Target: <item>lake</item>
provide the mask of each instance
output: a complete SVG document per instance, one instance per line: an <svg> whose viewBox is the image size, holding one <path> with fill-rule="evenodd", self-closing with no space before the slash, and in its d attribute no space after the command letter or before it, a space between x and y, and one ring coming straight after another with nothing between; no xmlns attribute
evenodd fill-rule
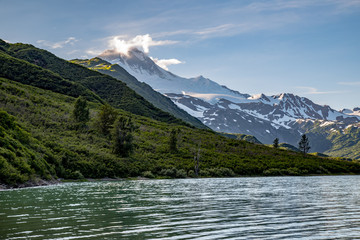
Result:
<svg viewBox="0 0 360 240"><path fill-rule="evenodd" d="M201 179L137 180L107 181L76 183L68 183L50 186L0 191L0 239L174 239L341 239L352 239L360 237L360 176L315 176L313 177L265 177Z"/></svg>

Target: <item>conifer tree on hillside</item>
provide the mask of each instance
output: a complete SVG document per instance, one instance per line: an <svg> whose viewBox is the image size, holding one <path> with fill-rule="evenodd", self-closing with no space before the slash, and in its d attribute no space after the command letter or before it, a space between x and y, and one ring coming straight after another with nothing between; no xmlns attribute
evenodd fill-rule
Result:
<svg viewBox="0 0 360 240"><path fill-rule="evenodd" d="M310 149L311 148L310 145L309 140L305 134L303 134L301 138L301 139L298 144L299 144L299 149L304 155L305 156Z"/></svg>
<svg viewBox="0 0 360 240"><path fill-rule="evenodd" d="M133 150L133 137L132 133L136 128L131 118L127 117L120 116L115 122L114 125L112 132L113 148L113 153L117 154L118 156L125 157L129 156Z"/></svg>
<svg viewBox="0 0 360 240"><path fill-rule="evenodd" d="M278 148L279 146L279 139L277 138L275 138L273 142L273 146L274 148Z"/></svg>
<svg viewBox="0 0 360 240"><path fill-rule="evenodd" d="M178 130L173 129L170 134L169 142L169 146L170 152L174 152L173 153L177 152L178 148L177 150L177 144Z"/></svg>
<svg viewBox="0 0 360 240"><path fill-rule="evenodd" d="M115 109L108 104L106 104L101 107L100 111L97 115L95 121L95 127L104 135L110 135L110 130L116 119L118 115L118 114Z"/></svg>
<svg viewBox="0 0 360 240"><path fill-rule="evenodd" d="M72 115L74 119L77 123L85 124L90 120L89 113L89 108L88 108L86 99L83 97L81 96L77 98L74 105L74 109Z"/></svg>

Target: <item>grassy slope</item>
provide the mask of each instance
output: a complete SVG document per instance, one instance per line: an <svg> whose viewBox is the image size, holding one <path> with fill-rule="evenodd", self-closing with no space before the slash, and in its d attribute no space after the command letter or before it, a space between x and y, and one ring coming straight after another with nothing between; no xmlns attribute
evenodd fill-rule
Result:
<svg viewBox="0 0 360 240"><path fill-rule="evenodd" d="M64 94L75 97L81 96L85 96L87 99L95 101L103 102L98 96L80 84L69 81L64 79L58 75L52 72L22 60L13 57L1 51L0 52L0 77L4 77L26 84L50 90L56 92Z"/></svg>
<svg viewBox="0 0 360 240"><path fill-rule="evenodd" d="M128 73L125 69L116 64L112 64L99 58L95 58L88 60L80 60L76 59L71 61L71 62L79 64L88 68L111 76L125 83L132 89L147 100L159 108L174 115L174 116L187 122L198 128L208 128L201 123L201 121L185 112L184 110L178 108L171 100L160 93L154 90L147 84L139 81L134 77Z"/></svg>
<svg viewBox="0 0 360 240"><path fill-rule="evenodd" d="M26 84L34 84L39 76L32 77L30 73L33 71L49 72L54 76L42 77L35 86L63 93L63 91L58 91L48 86L49 82L57 78L56 82L62 82L62 86L70 83L74 86L78 86L88 91L90 90L103 100L115 107L140 115L149 117L161 121L182 124L186 124L181 120L176 118L172 115L157 108L135 92L126 86L126 84L107 75L94 71L90 70L85 67L67 61L59 58L51 53L27 44L8 44L0 40L0 54L2 50L0 65L0 76L17 81L21 81ZM73 91L71 86L63 86L68 87L68 91ZM64 93L71 96L76 96L76 94L72 94ZM11 71L5 70L10 67ZM39 66L36 70L35 65ZM26 82L24 79L30 79Z"/></svg>
<svg viewBox="0 0 360 240"><path fill-rule="evenodd" d="M56 170L61 172L61 167L58 161L53 155L42 143L42 142L35 139L15 121L15 118L4 111L0 111L0 183L4 183L10 185L27 181L34 180L37 178L52 179L52 177L56 175Z"/></svg>
<svg viewBox="0 0 360 240"><path fill-rule="evenodd" d="M105 137L96 132L90 122L87 129L81 131L75 130L71 115L75 98L26 85L6 79L0 78L0 108L15 116L22 129L30 134L32 141L42 147L51 157L51 161L43 155L39 154L40 162L47 161L49 167L40 168L40 172L35 170L40 177L49 177L49 174L67 178L83 176L88 177L124 177L141 175L145 171L150 171L156 175L176 176L180 169L183 173L192 175L189 171L194 169L194 155L200 143L201 153L200 167L204 176L221 176L232 175L231 171L227 171L222 168L231 169L236 175L284 175L331 173L360 173L360 165L354 162L343 161L312 156L305 157L298 153L275 149L239 140L226 138L207 130L201 130L173 124L172 125L122 111L118 111L123 115L131 116L139 128L135 135L136 150L129 158L120 158L111 153L111 142ZM170 131L174 128L181 130L178 136L178 153L170 153L168 147ZM98 102L89 102L92 120L100 106ZM12 162L11 158L2 155L7 162L17 168ZM21 174L25 176L16 181L20 182L32 175ZM38 148L29 148L36 152ZM7 182L6 178L0 181ZM44 174L38 174L43 170Z"/></svg>
<svg viewBox="0 0 360 240"><path fill-rule="evenodd" d="M351 127L346 129L342 132L338 131L331 134L327 136L327 139L333 143L333 145L331 149L325 152L326 154L339 157L346 157L356 159L360 159L360 128L357 128Z"/></svg>
<svg viewBox="0 0 360 240"><path fill-rule="evenodd" d="M356 159L360 159L360 124L357 124L357 127L352 127L346 128L340 125L335 125L321 126L321 122L315 122L314 125L305 126L304 128L307 132L306 133L310 140L310 143L312 147L312 150L316 149L316 151L322 152L328 155L335 157L342 157Z"/></svg>

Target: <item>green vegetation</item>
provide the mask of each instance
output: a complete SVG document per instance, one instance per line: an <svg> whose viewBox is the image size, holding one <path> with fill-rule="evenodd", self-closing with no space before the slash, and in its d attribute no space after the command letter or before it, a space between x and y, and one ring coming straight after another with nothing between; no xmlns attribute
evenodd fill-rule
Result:
<svg viewBox="0 0 360 240"><path fill-rule="evenodd" d="M118 114L114 108L107 104L106 104L102 106L101 105L100 111L97 115L95 119L95 128L101 133L106 136L108 136L110 133L111 128L116 119L116 118L118 115Z"/></svg>
<svg viewBox="0 0 360 240"><path fill-rule="evenodd" d="M51 53L27 44L9 44L0 40L0 76L5 78L68 95L75 97L84 96L91 101L95 98L102 103L106 102L115 108L119 108L141 116L146 116L163 122L189 125L170 114L161 110L150 103L131 89L124 83L110 76L94 71L90 70L85 67L67 61L59 58Z"/></svg>
<svg viewBox="0 0 360 240"><path fill-rule="evenodd" d="M315 151L320 152L335 157L349 158L356 159L360 159L360 124L355 124L350 127L346 127L346 125L340 123L336 124L332 124L323 126L322 121L318 121L313 124L315 125L303 126L306 133L311 142L311 146Z"/></svg>
<svg viewBox="0 0 360 240"><path fill-rule="evenodd" d="M174 129L173 128L170 134L169 143L169 148L170 152L175 153L178 151L177 144L177 139L178 131Z"/></svg>
<svg viewBox="0 0 360 240"><path fill-rule="evenodd" d="M15 120L15 118L4 111L0 111L0 182L10 185L13 185L38 178L50 179L54 176L56 171L61 172L64 170L60 164L50 151L39 141L33 138L30 133L23 129Z"/></svg>
<svg viewBox="0 0 360 240"><path fill-rule="evenodd" d="M79 64L88 68L99 72L113 77L127 84L127 86L134 90L135 92L144 97L144 98L155 106L165 111L170 113L176 117L196 127L201 128L208 128L200 122L201 121L185 112L184 110L178 108L171 100L160 93L154 90L147 84L139 81L131 75L123 68L116 64L112 64L106 61L99 58L94 58L89 60L82 60L76 59L71 61L71 62Z"/></svg>
<svg viewBox="0 0 360 240"><path fill-rule="evenodd" d="M290 144L286 143L280 143L279 146L280 149L291 151L300 152L300 150L294 146Z"/></svg>
<svg viewBox="0 0 360 240"><path fill-rule="evenodd" d="M73 117L76 122L83 124L85 124L90 120L89 115L89 110L87 106L87 102L85 98L81 96L82 97L77 98L77 99L75 102L73 113Z"/></svg>
<svg viewBox="0 0 360 240"><path fill-rule="evenodd" d="M4 77L21 83L30 85L45 89L75 97L83 96L90 100L95 101L101 102L102 100L92 92L81 85L67 80L52 72L34 65L27 62L10 56L0 51L0 77Z"/></svg>
<svg viewBox="0 0 360 240"><path fill-rule="evenodd" d="M333 132L329 135L327 136L327 140L331 141L332 143L332 148L324 152L325 154L330 155L337 157L342 157L349 158L360 159L360 129L358 124L358 127L350 127L346 129Z"/></svg>
<svg viewBox="0 0 360 240"><path fill-rule="evenodd" d="M74 179L112 177L134 177L141 176L153 178L216 177L254 175L293 175L316 174L341 174L360 173L360 164L354 161L347 161L310 155L304 157L301 153L268 147L233 138L227 138L209 130L192 128L180 121L158 121L148 116L143 116L104 104L104 100L82 85L87 100L86 106L79 108L89 112L89 120L84 128L77 128L78 122L73 116L79 96L67 94L67 89L63 92L44 87L47 81L51 82L52 77L44 78L35 86L31 80L23 82L22 78L28 79L27 68L22 71L20 67L14 79L0 78L0 183L16 186L27 181L38 178L46 179L59 178ZM26 66L46 72L52 76L56 74L28 63ZM176 151L169 151L171 144L176 145ZM172 141L172 130L176 131L175 137ZM60 80L64 80L63 76L57 75ZM55 84L55 89L62 86ZM76 84L67 79L70 84Z"/></svg>
<svg viewBox="0 0 360 240"><path fill-rule="evenodd" d="M133 137L132 133L136 128L132 120L128 117L121 116L119 117L118 117L114 124L112 131L113 147L113 153L114 153L121 157L127 157L132 153L134 148L133 143Z"/></svg>
<svg viewBox="0 0 360 240"><path fill-rule="evenodd" d="M229 138L241 140L246 141L251 143L262 144L255 136L243 134L229 133L220 133L221 135Z"/></svg>

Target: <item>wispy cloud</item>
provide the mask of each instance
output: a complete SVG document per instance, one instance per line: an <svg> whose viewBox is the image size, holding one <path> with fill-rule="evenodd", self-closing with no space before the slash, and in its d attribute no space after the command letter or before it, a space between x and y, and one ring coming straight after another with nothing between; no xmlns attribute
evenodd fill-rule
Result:
<svg viewBox="0 0 360 240"><path fill-rule="evenodd" d="M38 40L37 43L43 45L41 46L49 47L53 49L56 49L65 47L67 45L74 45L74 43L78 41L75 37L69 37L69 38L63 41L56 42L52 42L45 40Z"/></svg>
<svg viewBox="0 0 360 240"><path fill-rule="evenodd" d="M308 87L302 86L300 87L296 87L296 89L302 90L301 93L302 94L314 95L319 94L333 94L346 93L346 91L320 91L317 89L313 87Z"/></svg>
<svg viewBox="0 0 360 240"><path fill-rule="evenodd" d="M119 52L126 54L129 50L130 49L136 47L142 48L142 49L145 53L149 53L149 47L152 46L156 46L169 45L178 43L178 41L167 40L163 40L157 41L152 39L149 34L144 34L146 35L138 35L135 37L131 39L127 40L123 39L123 36L116 36L112 38L109 42L110 47L114 48Z"/></svg>
<svg viewBox="0 0 360 240"><path fill-rule="evenodd" d="M299 9L319 7L332 7L335 9L351 9L355 7L360 7L360 0L320 0L316 1L310 0L274 0L276 1L255 2L248 5L242 8L232 9L232 11L238 11L245 12L243 11L264 12L271 12L282 11L286 10Z"/></svg>
<svg viewBox="0 0 360 240"><path fill-rule="evenodd" d="M276 1L256 2L250 4L243 8L237 9L233 9L233 11L252 11L256 12L271 11L277 11L293 9L303 8L315 3L314 2L314 1L303 0L297 1L296 0L292 1L283 1L280 0Z"/></svg>
<svg viewBox="0 0 360 240"><path fill-rule="evenodd" d="M73 50L66 53L66 54L70 55L82 52L80 50L76 49L77 50Z"/></svg>
<svg viewBox="0 0 360 240"><path fill-rule="evenodd" d="M320 14L324 16L342 13L353 10L360 7L360 0L320 0L316 1L310 0L276 0L270 1L253 2L249 4L238 4L239 6L230 8L225 5L221 8L206 14L209 21L205 23L198 19L192 16L192 22L184 22L184 28L179 30L159 32L153 32L151 36L162 37L179 36L194 37L193 40L200 39L205 39L222 36L232 36L256 31L271 30L278 28L289 26L293 24L308 22L311 23L311 16L314 12L313 8L322 8ZM173 14L172 23L179 17L176 11L171 13ZM142 23L150 29L153 27L148 25L142 19ZM325 7L326 11L323 10Z"/></svg>
<svg viewBox="0 0 360 240"><path fill-rule="evenodd" d="M101 50L93 49L89 49L85 51L86 53L87 54L91 56L96 56L100 55L103 51Z"/></svg>
<svg viewBox="0 0 360 240"><path fill-rule="evenodd" d="M360 81L354 81L350 82L338 82L339 85L354 86L360 86Z"/></svg>
<svg viewBox="0 0 360 240"><path fill-rule="evenodd" d="M221 32L224 32L230 29L235 27L235 25L233 24L225 24L217 26L214 27L206 28L202 30L193 33L200 35L204 35L213 34Z"/></svg>
<svg viewBox="0 0 360 240"><path fill-rule="evenodd" d="M168 66L173 65L184 63L186 62L183 62L177 59L161 59L150 57L158 66L168 71Z"/></svg>
<svg viewBox="0 0 360 240"><path fill-rule="evenodd" d="M153 33L152 36L161 37L172 37L176 36L180 38L185 38L187 42L195 42L199 40L202 40L227 36L235 36L237 35L266 30L272 30L295 23L299 22L302 18L297 15L289 13L283 13L279 14L269 15L264 15L256 17L252 16L246 16L241 19L233 19L217 21L211 26L207 26L201 27L202 26L192 27L187 29L183 29L172 31L167 31L163 32Z"/></svg>

